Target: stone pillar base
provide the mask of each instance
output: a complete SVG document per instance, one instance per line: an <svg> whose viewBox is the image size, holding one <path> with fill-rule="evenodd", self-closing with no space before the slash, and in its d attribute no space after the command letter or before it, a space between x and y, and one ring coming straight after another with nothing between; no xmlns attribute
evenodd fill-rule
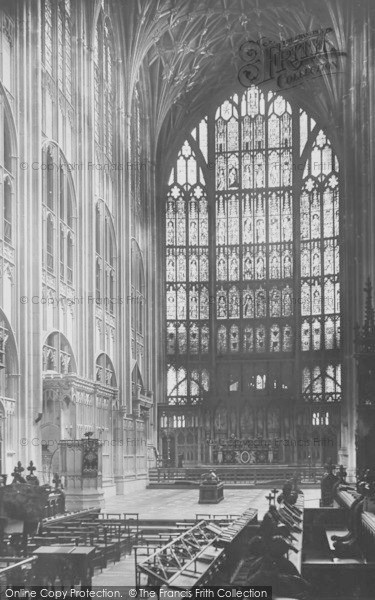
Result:
<svg viewBox="0 0 375 600"><path fill-rule="evenodd" d="M115 477L116 490L116 494L118 495L122 495L125 493L126 483L125 479L123 478L117 478Z"/></svg>
<svg viewBox="0 0 375 600"><path fill-rule="evenodd" d="M92 508L103 508L105 503L103 490L100 488L91 490L87 489L81 490L71 490L73 491L65 490L66 497L65 502L66 510L82 510Z"/></svg>

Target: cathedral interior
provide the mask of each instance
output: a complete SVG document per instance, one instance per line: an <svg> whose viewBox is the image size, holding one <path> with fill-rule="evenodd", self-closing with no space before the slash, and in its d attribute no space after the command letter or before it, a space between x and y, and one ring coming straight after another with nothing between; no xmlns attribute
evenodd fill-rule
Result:
<svg viewBox="0 0 375 600"><path fill-rule="evenodd" d="M296 473L318 492L320 478L339 477L340 485L357 486L350 502L338 485L329 497L322 482L321 506L357 507L357 490L373 489L368 473L375 468L375 318L374 314L375 248L374 164L375 153L375 4L368 0L0 0L0 481L22 483L24 469L43 486L63 485L66 507L76 511L123 501L127 492L183 480L222 481L265 481L266 491ZM285 521L299 517L302 507L286 500ZM306 540L314 528L306 515ZM349 532L359 529L354 511ZM366 507L374 514L375 500Z"/></svg>

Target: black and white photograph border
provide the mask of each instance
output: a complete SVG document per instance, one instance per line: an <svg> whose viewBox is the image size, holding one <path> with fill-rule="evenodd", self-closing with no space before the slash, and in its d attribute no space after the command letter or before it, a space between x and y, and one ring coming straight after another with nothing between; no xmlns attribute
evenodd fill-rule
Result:
<svg viewBox="0 0 375 600"><path fill-rule="evenodd" d="M369 0L0 0L0 598L265 598L279 600L373 600L375 585L375 183L375 2Z"/></svg>

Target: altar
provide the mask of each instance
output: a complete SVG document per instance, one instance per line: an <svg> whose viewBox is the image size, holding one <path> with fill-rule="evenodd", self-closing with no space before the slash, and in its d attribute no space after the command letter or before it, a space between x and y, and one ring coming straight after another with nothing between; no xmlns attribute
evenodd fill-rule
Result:
<svg viewBox="0 0 375 600"><path fill-rule="evenodd" d="M238 464L236 465L274 464L280 462L280 450L275 444L275 440L262 438L248 439L231 437L227 439L213 440L209 440L210 448L210 455L213 464L221 465Z"/></svg>
<svg viewBox="0 0 375 600"><path fill-rule="evenodd" d="M221 502L224 498L224 485L213 471L202 475L201 482L199 488L199 504L215 504Z"/></svg>

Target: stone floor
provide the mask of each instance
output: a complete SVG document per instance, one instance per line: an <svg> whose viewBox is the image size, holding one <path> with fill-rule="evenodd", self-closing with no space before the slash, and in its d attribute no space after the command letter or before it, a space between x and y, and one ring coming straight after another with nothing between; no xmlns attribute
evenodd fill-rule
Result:
<svg viewBox="0 0 375 600"><path fill-rule="evenodd" d="M208 513L217 515L226 514L240 514L250 506L258 509L258 519L262 517L268 506L265 496L269 493L269 488L263 489L256 488L244 489L233 488L224 490L224 500L218 504L198 504L198 489L146 489L142 488L136 491L132 490L123 495L114 497L107 500L103 512L110 512L117 513L132 512L139 513L139 519L155 518L162 519L187 519L194 518L197 513ZM319 506L320 489L306 489L304 493L306 506L310 507Z"/></svg>
<svg viewBox="0 0 375 600"><path fill-rule="evenodd" d="M132 512L139 513L139 519L185 519L194 518L197 513L208 513L217 515L226 514L240 514L249 507L258 508L258 519L262 518L268 507L268 503L265 497L269 492L269 488L265 489L224 489L224 500L218 504L207 504L203 505L198 503L198 489L190 489L167 490L159 489L145 489L144 484L135 486L131 485L124 495L107 499L103 512L116 513ZM110 565L101 573L96 574L93 581L93 586L131 586L135 584L135 568L134 553L124 556L120 562ZM319 506L320 489L305 489L305 506L313 508Z"/></svg>

